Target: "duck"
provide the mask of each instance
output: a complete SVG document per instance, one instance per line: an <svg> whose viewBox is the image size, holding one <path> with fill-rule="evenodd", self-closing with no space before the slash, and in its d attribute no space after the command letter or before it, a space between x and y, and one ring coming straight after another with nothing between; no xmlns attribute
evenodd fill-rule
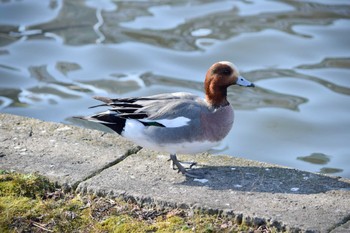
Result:
<svg viewBox="0 0 350 233"><path fill-rule="evenodd" d="M227 98L227 90L229 86L236 85L246 87L254 87L254 84L241 76L237 68L233 63L226 61L215 62L207 71L204 82L205 99L191 93L184 92L166 93L140 97L118 98L111 98L98 96L92 97L104 103L89 108L104 107L108 107L106 111L101 112L85 117L76 117L81 119L101 124L108 127L121 136L142 147L163 153L169 153L172 167L186 176L192 177L196 177L189 169L184 167L181 161L177 160L177 154L194 154L204 152L218 145L229 134L234 122L234 112L232 107ZM191 163L191 167L196 163Z"/></svg>

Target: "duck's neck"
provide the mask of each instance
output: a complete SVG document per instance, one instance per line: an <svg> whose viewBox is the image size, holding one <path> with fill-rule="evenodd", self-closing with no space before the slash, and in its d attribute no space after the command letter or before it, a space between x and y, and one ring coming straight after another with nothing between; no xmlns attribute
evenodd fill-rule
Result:
<svg viewBox="0 0 350 233"><path fill-rule="evenodd" d="M227 99L227 87L218 87L214 85L208 85L206 86L205 87L206 95L205 97L208 104L212 107L216 109L217 108L223 107L228 105L229 103Z"/></svg>

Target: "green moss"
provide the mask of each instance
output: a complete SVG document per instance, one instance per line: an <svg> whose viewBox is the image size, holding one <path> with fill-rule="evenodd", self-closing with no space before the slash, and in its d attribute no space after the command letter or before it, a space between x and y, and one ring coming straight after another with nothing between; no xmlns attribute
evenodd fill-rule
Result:
<svg viewBox="0 0 350 233"><path fill-rule="evenodd" d="M23 196L32 198L39 197L44 197L45 194L50 191L54 191L55 185L51 183L48 179L42 176L35 174L27 174L7 173L3 171L0 175L0 196Z"/></svg>
<svg viewBox="0 0 350 233"><path fill-rule="evenodd" d="M114 216L110 217L101 223L101 229L108 232L121 233L127 232L134 233L138 233L142 229L146 230L148 228L147 224L142 221L139 221L136 219L126 215L122 215L118 216Z"/></svg>
<svg viewBox="0 0 350 233"><path fill-rule="evenodd" d="M170 216L172 217L162 218L164 219L159 219L154 225L158 232L166 233L167 232L192 232L192 231L190 227L185 221L185 219L184 219L179 216Z"/></svg>
<svg viewBox="0 0 350 233"><path fill-rule="evenodd" d="M9 232L9 228L17 228L16 223L27 216L29 211L34 207L36 203L32 200L26 197L19 197L15 198L8 196L10 197L0 197L0 216L2 216L0 219L0 232Z"/></svg>
<svg viewBox="0 0 350 233"><path fill-rule="evenodd" d="M210 215L199 212L194 213L188 210L173 209L165 210L160 210L153 208L142 207L134 203L115 199L103 198L90 195L82 196L72 193L65 193L58 187L51 183L45 178L36 174L25 174L11 173L0 171L0 232L118 232L148 232L158 232L162 233L169 232L205 232L209 233L214 232L248 232L254 230L261 232L254 228L243 225L235 225L232 219L214 215Z"/></svg>

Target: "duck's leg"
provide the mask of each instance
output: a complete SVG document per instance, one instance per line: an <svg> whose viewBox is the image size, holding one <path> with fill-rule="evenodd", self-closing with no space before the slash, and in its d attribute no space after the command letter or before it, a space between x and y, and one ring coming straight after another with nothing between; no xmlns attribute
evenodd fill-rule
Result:
<svg viewBox="0 0 350 233"><path fill-rule="evenodd" d="M198 177L188 172L183 166L178 159L177 160L176 154L170 154L170 161L171 159L173 169L177 168L179 172L180 172L184 175L191 177L197 178ZM190 166L190 168L196 164L192 162Z"/></svg>
<svg viewBox="0 0 350 233"><path fill-rule="evenodd" d="M192 169L193 166L197 165L197 162L193 161L194 162L186 161L181 161L177 160L176 154L172 155L171 153L170 158L168 161L171 161L170 167L174 170L177 170L179 166L175 165L174 160L176 160L180 165L181 166L183 167L183 164L189 165L188 166L187 170L188 169ZM186 169L185 167L184 169Z"/></svg>
<svg viewBox="0 0 350 233"><path fill-rule="evenodd" d="M178 160L176 154L170 154L170 158L172 165L173 169L176 169L177 168L179 172L180 172L185 175L186 171L186 170Z"/></svg>

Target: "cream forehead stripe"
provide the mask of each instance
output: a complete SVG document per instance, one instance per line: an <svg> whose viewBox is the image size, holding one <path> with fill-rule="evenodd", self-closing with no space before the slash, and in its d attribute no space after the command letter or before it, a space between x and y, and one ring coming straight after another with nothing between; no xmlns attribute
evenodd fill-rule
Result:
<svg viewBox="0 0 350 233"><path fill-rule="evenodd" d="M221 61L217 63L222 64L224 64L230 66L235 72L239 73L238 68L232 63L228 61Z"/></svg>

